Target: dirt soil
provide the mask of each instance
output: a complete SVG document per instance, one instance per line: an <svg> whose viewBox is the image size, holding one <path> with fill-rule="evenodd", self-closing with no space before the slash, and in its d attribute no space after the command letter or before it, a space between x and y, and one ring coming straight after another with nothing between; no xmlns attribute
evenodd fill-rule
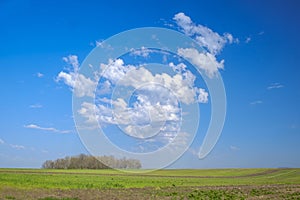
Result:
<svg viewBox="0 0 300 200"><path fill-rule="evenodd" d="M111 189L77 189L73 190L45 189L36 189L30 190L11 188L2 188L0 191L0 200L4 199L31 200L35 199L50 200L58 200L62 199L67 200L93 200L97 199L114 200L122 199L127 200L162 199L247 199L251 200L258 199L300 199L300 185L275 185L253 186L228 186L206 187L179 187L155 188L151 187L147 188Z"/></svg>

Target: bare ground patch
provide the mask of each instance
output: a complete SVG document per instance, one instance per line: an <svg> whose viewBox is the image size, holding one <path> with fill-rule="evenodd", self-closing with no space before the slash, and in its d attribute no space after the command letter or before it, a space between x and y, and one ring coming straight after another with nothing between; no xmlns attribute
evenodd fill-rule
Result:
<svg viewBox="0 0 300 200"><path fill-rule="evenodd" d="M8 187L0 189L0 199L33 200L33 199L58 200L64 199L69 200L86 200L103 199L108 200L112 199L116 200L120 199L129 200L133 200L137 199L141 200L146 199L250 199L248 200L257 199L300 199L300 185L274 185L252 186L242 185L244 186L225 186L203 187L167 187L163 188L157 187L134 188L122 189L73 189L69 190L51 189L22 189L10 188Z"/></svg>

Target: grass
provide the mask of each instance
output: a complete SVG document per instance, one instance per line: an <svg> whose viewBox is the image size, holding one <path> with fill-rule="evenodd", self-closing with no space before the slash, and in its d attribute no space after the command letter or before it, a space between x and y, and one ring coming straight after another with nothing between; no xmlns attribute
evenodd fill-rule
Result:
<svg viewBox="0 0 300 200"><path fill-rule="evenodd" d="M57 197L45 196L38 199L76 199L79 194L76 196L60 197L61 194L72 192L72 193L92 191L91 193L100 191L101 193L113 190L120 193L135 191L134 193L141 192L146 195L153 195L157 197L167 197L171 199L185 198L186 199L206 199L203 197L208 197L208 199L244 199L245 197L258 196L284 195L285 198L291 197L291 199L300 197L300 169L221 169L199 170L184 169L180 170L160 170L147 173L144 171L137 171L140 173L127 173L114 170L56 170L34 169L0 169L0 195L3 190L3 199L16 199L13 192L6 191L18 191L18 193L23 194L27 191L44 191L44 193L48 191L60 191ZM283 194L274 192L274 189L270 189L269 186L277 186L282 184L287 192ZM247 189L246 193L238 188L242 186ZM199 187L208 187L205 189L199 189Z"/></svg>
<svg viewBox="0 0 300 200"><path fill-rule="evenodd" d="M6 186L27 189L38 188L76 189L93 189L116 188L132 188L155 187L184 186L215 186L238 185L291 184L300 184L300 169L283 169L270 173L266 173L270 169L239 169L209 170L161 170L143 174L126 174L126 173L113 170L28 170L4 169L0 171L0 187Z"/></svg>
<svg viewBox="0 0 300 200"><path fill-rule="evenodd" d="M120 175L124 174L128 175L128 173L135 174L149 175L170 176L236 176L245 175L264 172L269 169L252 168L250 169L200 169L202 170L194 169L169 169L150 171L152 170L121 170L123 171L108 169L95 170L83 169L67 169L69 170L61 169L14 169L8 168L10 169L0 168L0 173L2 172L33 173L61 173L68 174L77 173L75 174L82 173L86 174L113 175Z"/></svg>

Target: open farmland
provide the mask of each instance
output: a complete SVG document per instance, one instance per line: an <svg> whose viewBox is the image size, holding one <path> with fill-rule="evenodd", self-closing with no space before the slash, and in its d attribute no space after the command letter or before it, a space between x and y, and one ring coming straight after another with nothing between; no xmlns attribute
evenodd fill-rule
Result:
<svg viewBox="0 0 300 200"><path fill-rule="evenodd" d="M44 200L69 199L153 199L300 199L300 169L224 169L202 170L160 170L147 173L140 170L135 173L128 173L112 170L55 170L33 169L0 169L0 199L40 199Z"/></svg>

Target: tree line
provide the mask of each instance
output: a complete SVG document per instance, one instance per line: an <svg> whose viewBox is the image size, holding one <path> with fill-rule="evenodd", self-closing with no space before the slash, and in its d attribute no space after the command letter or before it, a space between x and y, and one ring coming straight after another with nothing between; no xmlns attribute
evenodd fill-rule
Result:
<svg viewBox="0 0 300 200"><path fill-rule="evenodd" d="M67 157L54 160L48 160L43 163L42 168L47 169L108 169L112 168L125 169L138 169L142 167L141 163L139 160L135 159L128 159L124 158L118 159L112 156L101 156L97 157L81 154L77 156L67 156ZM106 165L102 163L106 163L108 165Z"/></svg>

